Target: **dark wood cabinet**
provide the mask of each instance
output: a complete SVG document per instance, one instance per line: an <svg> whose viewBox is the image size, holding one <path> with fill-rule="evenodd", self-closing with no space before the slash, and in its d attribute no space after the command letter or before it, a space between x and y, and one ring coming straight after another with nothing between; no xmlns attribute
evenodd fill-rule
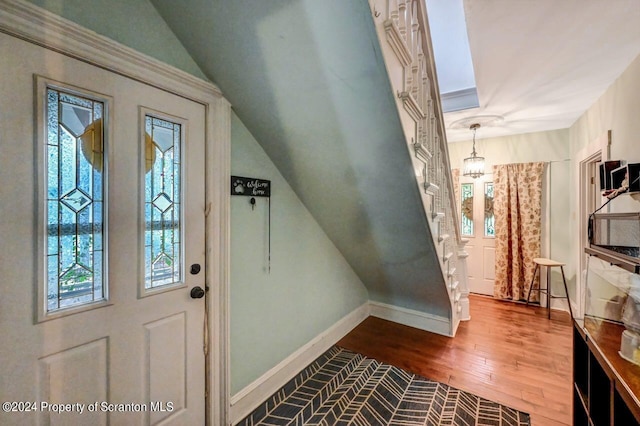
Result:
<svg viewBox="0 0 640 426"><path fill-rule="evenodd" d="M640 425L640 367L621 358L618 353L623 326L606 321L587 318L583 320L575 320L573 335L573 371L574 381L573 404L573 425L580 426L627 426Z"/></svg>

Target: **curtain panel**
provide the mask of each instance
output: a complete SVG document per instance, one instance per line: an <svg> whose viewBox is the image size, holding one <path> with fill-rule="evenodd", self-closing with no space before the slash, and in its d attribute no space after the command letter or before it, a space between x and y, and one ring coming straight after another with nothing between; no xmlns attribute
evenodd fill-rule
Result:
<svg viewBox="0 0 640 426"><path fill-rule="evenodd" d="M540 257L541 243L541 207L543 174L545 162L498 165L493 166L495 230L495 254L496 262L494 292L496 298L516 300L525 300L532 281L534 270L533 258ZM537 301L539 297L538 291L531 294L531 301ZM534 288L538 282L539 277L535 277Z"/></svg>

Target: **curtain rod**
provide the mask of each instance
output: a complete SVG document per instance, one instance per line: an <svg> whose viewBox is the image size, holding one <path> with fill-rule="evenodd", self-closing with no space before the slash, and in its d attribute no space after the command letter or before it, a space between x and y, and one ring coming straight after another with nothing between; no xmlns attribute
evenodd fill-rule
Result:
<svg viewBox="0 0 640 426"><path fill-rule="evenodd" d="M555 160L547 161L546 163L550 164L551 163L564 162L571 161L571 159L564 159L562 160Z"/></svg>

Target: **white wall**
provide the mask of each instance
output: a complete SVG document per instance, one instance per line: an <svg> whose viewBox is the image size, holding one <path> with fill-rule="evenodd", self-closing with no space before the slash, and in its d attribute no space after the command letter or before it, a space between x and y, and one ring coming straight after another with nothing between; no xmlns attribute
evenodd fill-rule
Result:
<svg viewBox="0 0 640 426"><path fill-rule="evenodd" d="M231 394L235 394L368 300L367 290L346 261L296 195L258 143L234 113L231 130L231 170L233 175L266 179L272 182L271 211L271 272L268 271L268 204L266 198L258 198L254 210L249 203L249 197L233 196L231 202Z"/></svg>
<svg viewBox="0 0 640 426"><path fill-rule="evenodd" d="M570 150L573 156L604 135L609 129L612 133L610 151L610 160L623 160L633 163L640 163L640 56L638 56L620 76L605 92L569 129ZM625 194L613 200L603 212L640 212L640 196ZM575 223L578 219L579 209L578 188L570 192L571 226L575 228ZM596 280L591 280L591 273L590 280L591 293L597 292L601 298L606 299L602 294L615 293L615 288L602 288L596 289ZM571 248L574 260L584 255L581 249L578 236L571 239ZM577 171L572 169L572 182L577 182L575 175ZM574 261L571 266L578 268Z"/></svg>
<svg viewBox="0 0 640 426"><path fill-rule="evenodd" d="M574 155L608 130L612 130L611 155L612 160L623 160L634 163L640 163L640 56L638 56L616 81L612 84L596 103L589 108L576 122L569 130L571 153ZM640 202L638 197L626 195L618 198L610 204L610 212L619 212L640 211ZM575 213L577 206L577 200L572 196L572 206Z"/></svg>
<svg viewBox="0 0 640 426"><path fill-rule="evenodd" d="M476 150L480 156L485 156L487 172L494 165L515 163L555 161L569 159L568 129L542 132L530 133L494 138L481 139L482 127L477 131L476 140ZM473 142L469 141L450 143L449 148L452 168L462 168L463 159L470 156Z"/></svg>

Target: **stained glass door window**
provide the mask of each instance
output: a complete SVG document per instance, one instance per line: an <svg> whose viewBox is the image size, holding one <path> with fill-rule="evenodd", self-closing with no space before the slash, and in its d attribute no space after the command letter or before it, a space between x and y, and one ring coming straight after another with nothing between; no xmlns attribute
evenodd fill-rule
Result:
<svg viewBox="0 0 640 426"><path fill-rule="evenodd" d="M461 186L461 232L463 236L474 236L473 208L473 203L474 183L463 183Z"/></svg>
<svg viewBox="0 0 640 426"><path fill-rule="evenodd" d="M182 170L181 161L182 125L167 120L145 115L145 189L145 289L153 289L182 282L182 271L181 200Z"/></svg>
<svg viewBox="0 0 640 426"><path fill-rule="evenodd" d="M484 209L484 237L495 237L495 218L493 209L494 205L494 187L493 182L486 182L484 186L484 200L485 204Z"/></svg>
<svg viewBox="0 0 640 426"><path fill-rule="evenodd" d="M47 134L46 139L45 169L47 174L46 193L46 272L47 292L46 311L51 312L106 299L104 225L105 209L104 205L105 159L103 123L105 106L103 102L52 88L47 88L46 95Z"/></svg>

